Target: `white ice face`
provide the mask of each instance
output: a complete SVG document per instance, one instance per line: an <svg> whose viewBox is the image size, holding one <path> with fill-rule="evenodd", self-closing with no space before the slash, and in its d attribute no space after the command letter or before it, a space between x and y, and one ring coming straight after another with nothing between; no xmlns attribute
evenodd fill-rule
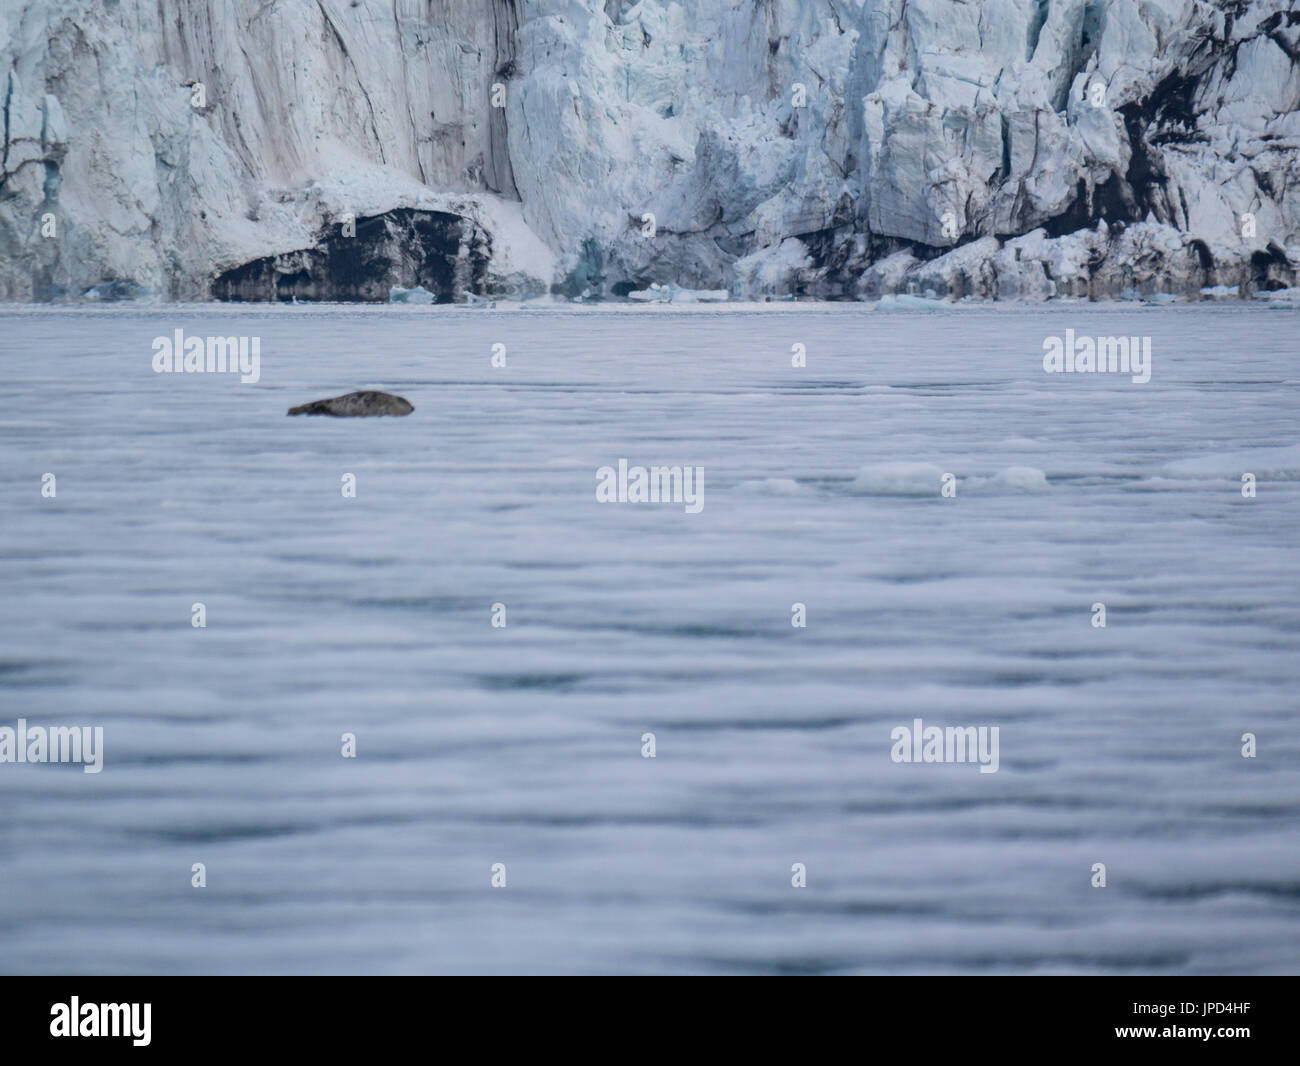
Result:
<svg viewBox="0 0 1300 1066"><path fill-rule="evenodd" d="M1229 22L1216 6L1185 0L1107 4L924 0L776 0L768 4L503 0L416 4L269 5L253 0L187 6L183 17L163 21L153 0L126 0L110 8L67 0L15 0L0 10L0 55L8 134L1 201L0 298L100 292L105 278L169 298L205 297L214 272L310 246L352 219L407 206L461 213L492 238L488 276L500 293L535 291L575 275L574 295L590 292L595 247L605 283L643 289L651 282L759 298L792 292L855 297L936 287L940 293L1029 300L1065 295L1117 296L1147 267L1168 290L1251 283L1251 254L1300 244L1300 186L1286 178L1300 135L1296 28L1287 24L1282 0L1255 0ZM888 253L911 248L920 261L881 270Z"/></svg>

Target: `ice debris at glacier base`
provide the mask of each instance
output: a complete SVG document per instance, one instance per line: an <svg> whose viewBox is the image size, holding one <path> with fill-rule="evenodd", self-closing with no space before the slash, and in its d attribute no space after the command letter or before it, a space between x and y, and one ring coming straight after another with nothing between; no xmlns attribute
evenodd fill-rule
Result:
<svg viewBox="0 0 1300 1066"><path fill-rule="evenodd" d="M400 286L393 286L389 293L389 302L416 305L431 305L434 301L434 294L421 286L416 286L412 288L404 288Z"/></svg>

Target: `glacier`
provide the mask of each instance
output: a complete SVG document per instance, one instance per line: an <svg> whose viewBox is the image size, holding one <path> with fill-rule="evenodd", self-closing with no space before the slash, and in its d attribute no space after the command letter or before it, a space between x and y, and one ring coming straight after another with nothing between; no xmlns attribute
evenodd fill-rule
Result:
<svg viewBox="0 0 1300 1066"><path fill-rule="evenodd" d="M391 289L425 287L436 299L625 296L661 285L728 293L732 299L862 299L929 291L941 298L1040 300L1237 289L1242 298L1300 282L1300 15L1283 0L700 0L692 5L649 0L237 0L192 2L9 0L0 11L0 300L388 300Z"/></svg>

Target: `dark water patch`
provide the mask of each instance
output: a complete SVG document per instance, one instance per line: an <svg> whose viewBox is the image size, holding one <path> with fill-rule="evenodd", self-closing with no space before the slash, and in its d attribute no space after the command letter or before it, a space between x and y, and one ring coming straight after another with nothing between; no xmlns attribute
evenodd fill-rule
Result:
<svg viewBox="0 0 1300 1066"><path fill-rule="evenodd" d="M993 954L961 955L960 962L963 970L1014 971L1023 972L1028 964L1040 969L1068 969L1086 972L1097 970L1130 970L1141 972L1163 969L1181 969L1190 962L1190 953L1155 949L1146 952L1118 949L1114 952L1053 952L1037 954L1028 949L1020 954L997 955ZM951 963L952 959L936 953L919 953L913 958L919 962L932 961L938 968Z"/></svg>
<svg viewBox="0 0 1300 1066"><path fill-rule="evenodd" d="M991 673L983 675L974 673L961 673L957 674L964 682L974 687L994 687L1017 688L1037 686L1077 686L1093 682L1097 678L1089 677L1075 677L1053 673L1022 670Z"/></svg>
<svg viewBox="0 0 1300 1066"><path fill-rule="evenodd" d="M923 918L953 914L951 908L944 903L894 900L862 901L819 901L814 897L795 894L796 898L789 902L758 900L736 901L719 901L715 899L700 899L695 901L699 906L724 912L758 917L796 915L812 915L832 917L904 917Z"/></svg>
<svg viewBox="0 0 1300 1066"><path fill-rule="evenodd" d="M463 820L470 824L556 828L592 828L633 826L647 828L677 828L698 829L727 828L752 829L769 827L772 823L770 819L743 815L714 816L702 813L678 815L566 815L562 814L510 815L501 814L469 817Z"/></svg>
<svg viewBox="0 0 1300 1066"><path fill-rule="evenodd" d="M80 621L69 623L66 628L70 630L99 633L109 631L119 634L174 631L176 627L174 622L126 622L122 621L102 622ZM135 594L149 594L139 590L133 590Z"/></svg>
<svg viewBox="0 0 1300 1066"><path fill-rule="evenodd" d="M962 389L967 389L979 392L997 391L1021 383L1013 379L965 382L959 381L895 383L878 383L887 385L889 389L913 392L933 392L941 394Z"/></svg>
<svg viewBox="0 0 1300 1066"><path fill-rule="evenodd" d="M868 389L878 389L883 386L878 382L860 381L815 380L815 381L772 384L755 384L750 387L756 391L783 394L800 394L826 391L835 392L861 392Z"/></svg>
<svg viewBox="0 0 1300 1066"><path fill-rule="evenodd" d="M301 823L276 823L267 822L256 824L233 824L219 826L163 829L138 829L130 831L129 836L154 840L166 844L216 844L291 836L320 831L318 826Z"/></svg>
<svg viewBox="0 0 1300 1066"><path fill-rule="evenodd" d="M848 958L840 956L809 956L797 959L767 961L725 956L707 955L680 955L676 956L658 956L670 969L685 968L694 973L725 972L772 976L813 976L826 975L852 968L858 964Z"/></svg>
<svg viewBox="0 0 1300 1066"><path fill-rule="evenodd" d="M1122 487L1143 482L1149 480L1151 474L1145 473L1102 473L1098 474L1080 474L1068 475L1054 474L1051 480L1053 484L1085 486L1083 487L1108 486Z"/></svg>
<svg viewBox="0 0 1300 1066"><path fill-rule="evenodd" d="M0 679L0 690L7 689L48 689L77 688L82 682L68 673L61 671L57 674L51 673L22 676L12 676Z"/></svg>
<svg viewBox="0 0 1300 1066"><path fill-rule="evenodd" d="M439 614L449 612L474 610L482 607L482 601L466 597L444 596L420 596L365 597L342 600L352 608L409 611Z"/></svg>
<svg viewBox="0 0 1300 1066"><path fill-rule="evenodd" d="M0 660L0 679L6 678L25 673L45 667L50 668L56 668L61 667L66 668L71 664L51 661L25 660L14 660Z"/></svg>
<svg viewBox="0 0 1300 1066"><path fill-rule="evenodd" d="M1126 891L1142 899L1173 903L1192 903L1205 901L1233 894L1240 894L1288 902L1300 902L1300 883L1265 883L1244 882L1227 882L1211 885L1193 885L1154 887L1144 887L1140 885L1130 885Z"/></svg>
<svg viewBox="0 0 1300 1066"><path fill-rule="evenodd" d="M284 761L283 753L266 754L228 753L169 753L165 754L142 754L122 756L113 755L112 762L113 768L138 767L207 766L236 766L274 763L281 765Z"/></svg>
<svg viewBox="0 0 1300 1066"><path fill-rule="evenodd" d="M841 728L863 722L862 718L845 716L802 719L758 719L696 720L659 720L661 727L683 733L704 733L742 731L818 731Z"/></svg>
<svg viewBox="0 0 1300 1066"><path fill-rule="evenodd" d="M571 691L585 681L592 680L592 675L576 673L542 673L505 674L471 675L481 688L497 691L533 690L541 691Z"/></svg>
<svg viewBox="0 0 1300 1066"><path fill-rule="evenodd" d="M300 555L275 554L268 557L273 561L293 564L304 563L342 569L357 568L371 569L394 565L400 560L371 557L360 557L304 554Z"/></svg>
<svg viewBox="0 0 1300 1066"><path fill-rule="evenodd" d="M580 623L568 624L556 623L551 627L562 630L593 633L614 632L657 637L683 637L695 639L719 638L744 640L760 638L774 638L785 634L785 630L777 627L765 629L695 623L691 624L659 625L640 623Z"/></svg>
<svg viewBox="0 0 1300 1066"><path fill-rule="evenodd" d="M884 583L898 585L917 585L966 578L970 574L954 571L949 572L936 572L901 574L881 574L873 575L874 579Z"/></svg>
<svg viewBox="0 0 1300 1066"><path fill-rule="evenodd" d="M954 956L918 951L903 958L894 953L847 955L815 955L778 959L758 959L735 955L694 955L660 956L669 962L696 971L717 971L770 976L813 976L852 973L897 972L900 965L924 971L929 965L935 972L946 972L954 967ZM1011 971L1023 973L1028 964L1042 969L1065 968L1087 971L1093 969L1113 971L1119 969L1141 972L1182 968L1190 960L1187 953L1153 951L1145 953L1111 954L1067 953L1004 955L983 954L975 956L960 954L958 964L963 972L981 971L991 973Z"/></svg>
<svg viewBox="0 0 1300 1066"><path fill-rule="evenodd" d="M1297 820L1300 816L1300 809L1295 805L1235 804L1237 805L1210 806L1199 808L1203 813L1236 818Z"/></svg>
<svg viewBox="0 0 1300 1066"><path fill-rule="evenodd" d="M1051 795L977 796L964 797L950 796L928 798L914 795L903 801L878 801L845 804L841 809L847 815L898 815L943 814L982 811L998 808L1066 812L1074 815L1083 810L1097 811L1116 810L1132 812L1132 800L1107 799L1102 795ZM927 772L941 767L947 773L972 775L977 778L985 775L979 774L977 764L969 762L964 764L913 764L900 766L900 775L918 771Z"/></svg>
<svg viewBox="0 0 1300 1066"><path fill-rule="evenodd" d="M1204 387L1213 389L1226 388L1257 389L1266 387L1270 389L1281 386L1287 386L1294 387L1294 382L1283 379L1211 380L1190 379L1176 382L1181 385Z"/></svg>

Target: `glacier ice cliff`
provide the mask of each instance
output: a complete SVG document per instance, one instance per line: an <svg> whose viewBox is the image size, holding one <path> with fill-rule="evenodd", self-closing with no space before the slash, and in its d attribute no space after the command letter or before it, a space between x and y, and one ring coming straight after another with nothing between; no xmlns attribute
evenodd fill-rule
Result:
<svg viewBox="0 0 1300 1066"><path fill-rule="evenodd" d="M7 0L0 13L0 299L106 298L387 300L390 288L422 286L437 296L624 295L656 284L727 290L737 298L861 298L906 291L1006 299L1194 291L1235 284L1243 294L1295 284L1300 266L1300 15L1284 0L647 0L39 0Z"/></svg>

